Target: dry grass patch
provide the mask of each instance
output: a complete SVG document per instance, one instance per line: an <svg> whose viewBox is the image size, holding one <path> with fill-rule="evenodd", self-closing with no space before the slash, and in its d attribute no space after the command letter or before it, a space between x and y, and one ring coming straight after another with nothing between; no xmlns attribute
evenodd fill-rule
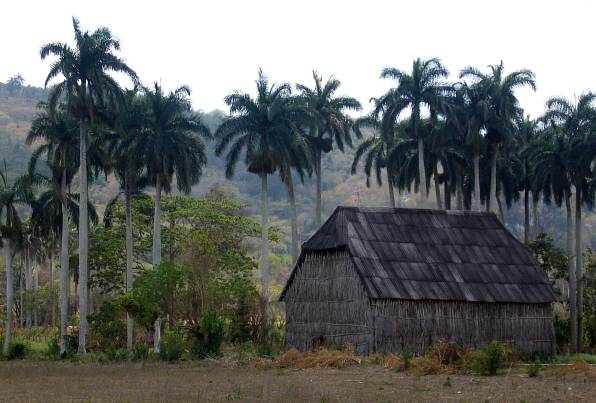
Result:
<svg viewBox="0 0 596 403"><path fill-rule="evenodd" d="M347 346L340 350L332 350L323 348L310 352L300 352L295 349L292 349L278 356L272 361L262 361L256 365L260 368L279 368L302 369L327 368L335 368L339 369L362 364L362 357L355 355L354 350L352 346Z"/></svg>

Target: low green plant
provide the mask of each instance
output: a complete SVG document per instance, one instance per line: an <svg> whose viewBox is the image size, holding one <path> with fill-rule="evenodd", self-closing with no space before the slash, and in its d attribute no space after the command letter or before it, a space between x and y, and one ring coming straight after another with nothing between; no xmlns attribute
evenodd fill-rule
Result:
<svg viewBox="0 0 596 403"><path fill-rule="evenodd" d="M148 358L149 354L149 350L148 346L144 343L143 343L138 342L133 345L132 354L132 360L134 361L138 361L145 360Z"/></svg>
<svg viewBox="0 0 596 403"><path fill-rule="evenodd" d="M511 349L502 343L497 341L492 341L480 347L475 351L469 354L469 368L479 375L488 376L496 375L499 369L501 369L507 359L511 354Z"/></svg>
<svg viewBox="0 0 596 403"><path fill-rule="evenodd" d="M538 376L542 366L540 360L536 359L528 366L527 373L529 377L534 377Z"/></svg>
<svg viewBox="0 0 596 403"><path fill-rule="evenodd" d="M53 358L59 358L60 354L60 342L58 338L56 337L51 337L47 342L47 353L48 357Z"/></svg>
<svg viewBox="0 0 596 403"><path fill-rule="evenodd" d="M409 347L406 346L406 347L402 349L401 356L402 362L403 360L404 369L406 370L410 368L412 359L413 358L413 354Z"/></svg>
<svg viewBox="0 0 596 403"><path fill-rule="evenodd" d="M159 356L161 360L168 361L176 361L180 359L186 351L188 347L188 342L185 335L178 330L167 330L161 339L160 345Z"/></svg>
<svg viewBox="0 0 596 403"><path fill-rule="evenodd" d="M195 348L195 354L201 358L207 357L220 356L221 354L221 348L225 335L225 324L224 319L213 310L206 310L203 314L200 321L200 329Z"/></svg>
<svg viewBox="0 0 596 403"><path fill-rule="evenodd" d="M8 352L6 356L7 360L21 359L25 357L29 349L28 343L23 341L15 340L10 343Z"/></svg>

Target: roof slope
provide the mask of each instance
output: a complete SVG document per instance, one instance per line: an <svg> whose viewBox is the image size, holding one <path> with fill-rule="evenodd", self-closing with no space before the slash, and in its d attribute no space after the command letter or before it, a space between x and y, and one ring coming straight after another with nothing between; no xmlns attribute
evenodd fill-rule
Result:
<svg viewBox="0 0 596 403"><path fill-rule="evenodd" d="M488 302L537 303L551 302L557 299L551 285L529 249L508 232L494 214L477 212L409 209L338 207L324 225L304 244L297 267L309 251L325 251L345 248L350 254L370 299L442 300ZM296 267L282 293L282 297L292 281Z"/></svg>

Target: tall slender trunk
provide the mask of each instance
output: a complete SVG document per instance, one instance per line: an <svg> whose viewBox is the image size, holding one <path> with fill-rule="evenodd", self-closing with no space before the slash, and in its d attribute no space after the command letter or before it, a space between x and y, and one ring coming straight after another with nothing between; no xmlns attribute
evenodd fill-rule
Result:
<svg viewBox="0 0 596 403"><path fill-rule="evenodd" d="M424 145L422 137L418 137L418 164L419 172L420 188L421 200L420 207L426 207L427 203L426 173L425 169L424 158ZM415 131L417 136L417 124L415 124Z"/></svg>
<svg viewBox="0 0 596 403"><path fill-rule="evenodd" d="M261 173L261 214L262 218L261 223L262 230L261 251L262 273L262 305L263 325L266 326L268 305L269 299L269 250L268 227L268 203L267 180L267 173Z"/></svg>
<svg viewBox="0 0 596 403"><path fill-rule="evenodd" d="M529 191L526 186L524 190L524 243L526 244L529 242L530 238L530 210L529 212L530 207L529 202Z"/></svg>
<svg viewBox="0 0 596 403"><path fill-rule="evenodd" d="M583 324L584 320L583 315L583 261L582 238L582 196L581 185L577 185L576 188L575 222L576 254L576 267L577 293L577 326L578 330L577 343L577 351L581 353L583 350Z"/></svg>
<svg viewBox="0 0 596 403"><path fill-rule="evenodd" d="M497 177L497 167L498 145L494 142L492 146L491 161L491 168L490 191L490 197L488 203L488 212L494 212L496 208L498 200L497 199L496 187Z"/></svg>
<svg viewBox="0 0 596 403"><path fill-rule="evenodd" d="M540 227L538 211L538 201L536 197L535 199L533 194L532 203L532 214L533 220L532 227L533 225L532 235L532 239L536 239L538 235L541 231Z"/></svg>
<svg viewBox="0 0 596 403"><path fill-rule="evenodd" d="M153 225L153 239L152 262L155 270L161 262L162 257L161 256L161 192L162 188L161 177L157 174L156 183L156 188ZM161 318L157 318L154 327L154 349L158 354L160 350L161 326Z"/></svg>
<svg viewBox="0 0 596 403"><path fill-rule="evenodd" d="M395 209L396 205L394 191L392 177L390 173L389 168L386 169L388 187L389 197L390 207Z"/></svg>
<svg viewBox="0 0 596 403"><path fill-rule="evenodd" d="M19 311L19 327L24 327L25 322L24 313L24 272L23 274L24 268L23 258L21 255L21 265L19 273L19 304L20 308Z"/></svg>
<svg viewBox="0 0 596 403"><path fill-rule="evenodd" d="M463 196L463 192L462 175L460 170L456 170L456 200L457 210L461 211L464 209Z"/></svg>
<svg viewBox="0 0 596 403"><path fill-rule="evenodd" d="M482 207L480 191L480 155L479 151L475 150L473 158L474 174L474 210L481 211Z"/></svg>
<svg viewBox="0 0 596 403"><path fill-rule="evenodd" d="M26 328L32 328L32 294L33 288L32 279L33 281L32 274L31 259L29 246L25 246L25 286L26 296L25 300L26 308L25 312L26 316Z"/></svg>
<svg viewBox="0 0 596 403"><path fill-rule="evenodd" d="M451 210L451 193L449 187L448 178L446 172L444 175L443 193L445 209L447 210Z"/></svg>
<svg viewBox="0 0 596 403"><path fill-rule="evenodd" d="M320 228L322 221L322 191L321 187L322 177L322 152L318 151L316 158L315 164L316 188L316 204L315 219L316 229Z"/></svg>
<svg viewBox="0 0 596 403"><path fill-rule="evenodd" d="M69 295L69 213L67 203L66 169L64 169L62 175L60 196L61 200L62 217L61 238L60 267L60 351L61 357L67 353L67 331L68 317Z"/></svg>
<svg viewBox="0 0 596 403"><path fill-rule="evenodd" d="M499 194L497 197L497 203L499 218L502 223L505 223L505 217L503 205L504 204L501 199L501 197Z"/></svg>
<svg viewBox="0 0 596 403"><path fill-rule="evenodd" d="M292 264L296 263L298 256L298 239L297 220L296 205L294 189L293 180L290 167L287 167L284 180L286 184L288 195L290 209L289 216L290 214L291 236L291 247L290 247L292 259Z"/></svg>
<svg viewBox="0 0 596 403"><path fill-rule="evenodd" d="M437 202L437 208L440 210L444 209L443 208L441 194L440 186L439 182L438 171L437 167L435 164L433 176L434 180L435 195Z"/></svg>
<svg viewBox="0 0 596 403"><path fill-rule="evenodd" d="M6 278L6 316L4 333L3 354L7 355L9 351L9 348L12 336L13 308L14 293L13 284L12 249L12 242L8 239L3 239L3 247Z"/></svg>
<svg viewBox="0 0 596 403"><path fill-rule="evenodd" d="M80 165L79 169L80 189L79 212L79 288L78 292L79 296L79 312L80 316L79 327L79 336L78 353L86 353L86 344L88 304L88 233L89 229L88 212L87 150L87 131L85 118L81 118L79 122L80 126Z"/></svg>
<svg viewBox="0 0 596 403"><path fill-rule="evenodd" d="M130 175L126 171L125 178L125 210L126 220L126 290L128 294L132 291L133 275L132 269L133 261L133 244L132 223L131 202ZM132 351L133 341L133 325L134 325L132 316L127 311L127 349Z"/></svg>
<svg viewBox="0 0 596 403"><path fill-rule="evenodd" d="M574 267L575 260L574 262L573 227L573 221L572 204L571 200L572 196L570 191L565 194L567 237L566 241L568 262L569 290L570 312L570 326L571 348L572 352L576 352L577 342L577 286L576 273Z"/></svg>
<svg viewBox="0 0 596 403"><path fill-rule="evenodd" d="M33 327L39 326L39 311L35 302L37 292L39 284L39 267L36 268L32 263L33 285L32 301L33 323Z"/></svg>
<svg viewBox="0 0 596 403"><path fill-rule="evenodd" d="M56 306L55 283L55 274L56 270L55 257L55 240L52 235L52 241L50 249L50 285L51 307L51 314L50 321L51 327L56 327Z"/></svg>

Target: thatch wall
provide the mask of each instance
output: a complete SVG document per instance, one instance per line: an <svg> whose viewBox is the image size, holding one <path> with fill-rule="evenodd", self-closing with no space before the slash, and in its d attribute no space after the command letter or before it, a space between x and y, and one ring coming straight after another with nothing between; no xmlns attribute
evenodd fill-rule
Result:
<svg viewBox="0 0 596 403"><path fill-rule="evenodd" d="M283 298L286 303L286 325L285 344L287 349L293 347L301 351L309 350L317 344L340 347L347 343L351 343L359 354L367 354L372 343L371 325L372 321L370 305L362 284L347 253L331 253L327 254L309 254L298 267L291 285Z"/></svg>
<svg viewBox="0 0 596 403"><path fill-rule="evenodd" d="M413 352L422 353L431 345L440 340L452 342L472 349L492 340L496 340L511 344L518 352L550 354L554 353L555 341L552 307L550 303L537 304L488 303L445 301L381 300L376 300L371 304L374 315L375 352L399 352L406 346Z"/></svg>

